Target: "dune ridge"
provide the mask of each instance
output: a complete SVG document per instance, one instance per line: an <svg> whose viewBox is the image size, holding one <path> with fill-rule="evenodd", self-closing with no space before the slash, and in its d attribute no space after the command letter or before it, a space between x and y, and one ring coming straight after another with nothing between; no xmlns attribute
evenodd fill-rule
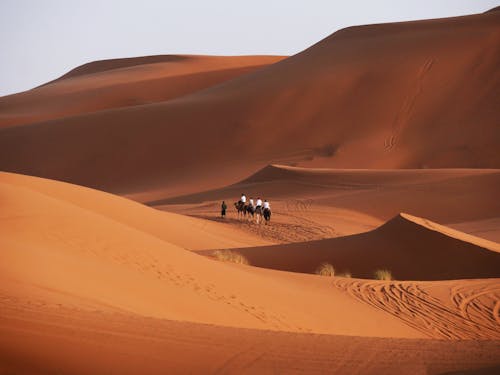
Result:
<svg viewBox="0 0 500 375"><path fill-rule="evenodd" d="M481 278L500 278L500 244L463 233L427 220L406 214L400 214L373 231L349 236L298 243L238 249L254 266L297 272L314 273L319 265L323 262L331 263L338 272L350 271L354 277L373 278L377 269L389 269L395 278L401 280L435 280Z"/></svg>
<svg viewBox="0 0 500 375"><path fill-rule="evenodd" d="M72 70L60 78L28 91L0 98L0 128L34 123L62 118L66 118L106 110L149 104L171 100L195 92L258 69L283 58L278 56L233 56L167 55L97 61L85 64Z"/></svg>
<svg viewBox="0 0 500 375"><path fill-rule="evenodd" d="M151 64L169 62L177 62L182 61L188 58L187 56L177 55L157 55L155 56L147 56L116 59L109 59L94 61L84 64L73 69L54 80L45 84L49 84L64 79L84 75L96 73L117 69L126 68L138 65Z"/></svg>
<svg viewBox="0 0 500 375"><path fill-rule="evenodd" d="M445 235L449 237L481 247L496 252L500 252L500 244L492 241L487 240L468 234L453 229L437 223L432 222L426 219L420 218L408 214L402 213L399 215L406 220L410 221L418 225Z"/></svg>

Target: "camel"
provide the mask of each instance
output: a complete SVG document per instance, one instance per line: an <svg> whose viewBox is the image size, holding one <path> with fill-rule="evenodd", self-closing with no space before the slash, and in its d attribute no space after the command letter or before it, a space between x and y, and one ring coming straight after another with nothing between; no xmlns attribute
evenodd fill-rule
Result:
<svg viewBox="0 0 500 375"><path fill-rule="evenodd" d="M270 220L271 216L271 212L270 208L265 208L263 211L263 216L265 220L265 224L267 225Z"/></svg>
<svg viewBox="0 0 500 375"><path fill-rule="evenodd" d="M251 221L252 221L253 218L255 213L255 207L251 205L246 205L245 207L246 214L248 214L248 220Z"/></svg>
<svg viewBox="0 0 500 375"><path fill-rule="evenodd" d="M236 207L238 219L242 218L246 218L248 213L248 221L253 221L254 216L256 224L260 224L263 220L267 225L270 220L271 214L270 209L265 209L260 206L256 207L251 206L240 201L234 203L235 209Z"/></svg>
<svg viewBox="0 0 500 375"><path fill-rule="evenodd" d="M255 208L256 223L259 225L262 219L262 208L263 207L259 206Z"/></svg>
<svg viewBox="0 0 500 375"><path fill-rule="evenodd" d="M236 202L235 201L234 205L237 211L237 216L238 218L246 216L247 210L247 205L240 201Z"/></svg>

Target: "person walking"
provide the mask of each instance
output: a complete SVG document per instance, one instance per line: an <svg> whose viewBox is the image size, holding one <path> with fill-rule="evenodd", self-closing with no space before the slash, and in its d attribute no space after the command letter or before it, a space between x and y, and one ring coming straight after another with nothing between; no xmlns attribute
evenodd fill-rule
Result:
<svg viewBox="0 0 500 375"><path fill-rule="evenodd" d="M226 214L227 206L225 202L226 201L222 201L221 208L221 217L224 218L225 218Z"/></svg>

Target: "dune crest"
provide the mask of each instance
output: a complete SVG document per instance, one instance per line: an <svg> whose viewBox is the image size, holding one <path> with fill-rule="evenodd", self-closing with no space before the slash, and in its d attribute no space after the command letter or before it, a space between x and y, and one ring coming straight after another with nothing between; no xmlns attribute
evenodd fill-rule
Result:
<svg viewBox="0 0 500 375"><path fill-rule="evenodd" d="M314 273L317 267L323 262L331 263L338 272L350 271L354 277L373 278L377 269L389 269L395 278L401 280L435 280L481 278L500 278L500 244L460 232L418 217L406 214L400 214L375 230L368 232L349 236L306 242L250 248L238 250L255 266L297 272Z"/></svg>
<svg viewBox="0 0 500 375"><path fill-rule="evenodd" d="M77 67L59 78L34 89L0 98L0 128L34 123L75 116L79 116L95 112L157 103L175 99L248 73L280 60L280 56L207 56L185 55L166 55L96 61Z"/></svg>
<svg viewBox="0 0 500 375"><path fill-rule="evenodd" d="M176 55L159 55L155 56L149 56L115 59L109 59L89 62L73 69L67 73L56 79L45 84L49 84L61 80L78 76L104 72L106 71L131 67L139 65L152 64L168 62L179 62L188 59L188 56Z"/></svg>
<svg viewBox="0 0 500 375"><path fill-rule="evenodd" d="M450 237L454 238L461 241L466 242L496 252L500 252L500 244L495 242L484 239L468 234L459 231L431 221L429 220L404 213L400 213L399 218L410 221L416 224Z"/></svg>

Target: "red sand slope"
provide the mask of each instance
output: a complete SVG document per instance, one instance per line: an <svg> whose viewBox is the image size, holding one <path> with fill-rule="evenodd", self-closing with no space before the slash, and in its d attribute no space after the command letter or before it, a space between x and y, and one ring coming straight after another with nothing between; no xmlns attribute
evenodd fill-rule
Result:
<svg viewBox="0 0 500 375"><path fill-rule="evenodd" d="M101 110L126 107L165 101L204 89L278 61L283 58L275 56L238 56L232 57L220 56L168 55L97 61L77 67L60 78L44 85L28 91L0 98L0 128L14 125L32 123L93 112Z"/></svg>
<svg viewBox="0 0 500 375"><path fill-rule="evenodd" d="M498 46L500 35L498 11L483 14L447 19L355 27L342 30L297 55L203 91L173 101L102 112L0 131L0 169L64 180L117 192L138 192L167 186L171 196L184 192L226 185L249 174L258 167L274 162L297 163L304 166L356 167L369 168L471 167L496 168L500 165L498 149L499 139L496 71L500 61Z"/></svg>
<svg viewBox="0 0 500 375"><path fill-rule="evenodd" d="M332 264L337 272L351 272L354 277L373 278L376 270L389 269L397 280L436 280L478 278L500 278L500 244L466 234L424 219L405 214L400 214L376 230L358 235L301 243L262 247L256 247L238 250L242 254L255 266L290 271L312 273L324 262Z"/></svg>

